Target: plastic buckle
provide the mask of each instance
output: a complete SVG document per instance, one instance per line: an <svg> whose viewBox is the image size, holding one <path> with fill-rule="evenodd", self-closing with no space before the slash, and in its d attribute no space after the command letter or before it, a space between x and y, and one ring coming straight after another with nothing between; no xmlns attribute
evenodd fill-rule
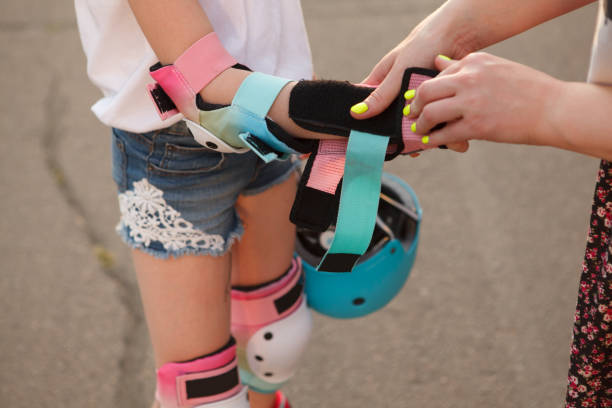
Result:
<svg viewBox="0 0 612 408"><path fill-rule="evenodd" d="M246 144L250 147L250 149L266 163L279 159L279 154L273 150L261 140L247 132L239 134L239 138Z"/></svg>
<svg viewBox="0 0 612 408"><path fill-rule="evenodd" d="M245 153L249 151L249 148L245 147L237 148L230 145L197 123L188 119L184 119L195 140L202 145L212 150L223 153Z"/></svg>

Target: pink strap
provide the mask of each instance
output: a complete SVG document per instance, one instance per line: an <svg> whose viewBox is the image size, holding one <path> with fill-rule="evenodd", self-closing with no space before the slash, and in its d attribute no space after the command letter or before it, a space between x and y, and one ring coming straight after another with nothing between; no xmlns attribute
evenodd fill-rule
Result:
<svg viewBox="0 0 612 408"><path fill-rule="evenodd" d="M149 73L175 104L180 112L190 119L195 121L199 120L195 102L196 94L205 87L222 72L236 64L235 59L226 51L215 32L211 32L199 40L178 57L174 64L162 67ZM162 119L169 116L173 111L162 113Z"/></svg>
<svg viewBox="0 0 612 408"><path fill-rule="evenodd" d="M315 157L307 184L305 186L334 195L340 181L343 178L346 155L348 141L344 140L321 140L318 147L318 151Z"/></svg>
<svg viewBox="0 0 612 408"><path fill-rule="evenodd" d="M237 394L241 388L237 373L236 344L216 354L191 361L180 363L168 363L159 368L157 372L157 398L165 408L180 408L223 400ZM236 375L236 382L234 386L219 394L195 398L188 398L187 391L187 383L193 381L204 380L225 375L232 377L234 371Z"/></svg>
<svg viewBox="0 0 612 408"><path fill-rule="evenodd" d="M221 73L230 67L236 64L236 60L226 51L215 32L211 32L196 42L180 56L179 56L173 65L180 71L191 88L196 93L200 91Z"/></svg>
<svg viewBox="0 0 612 408"><path fill-rule="evenodd" d="M411 125L416 121L413 119L409 119L405 116L402 117L402 135L404 143L404 150L400 153L405 154L429 148L429 146L425 145L421 142L422 136L414 134L411 129ZM428 76L413 73L410 78L408 90L416 90L424 82L432 78ZM410 101L406 101L406 105L410 104Z"/></svg>
<svg viewBox="0 0 612 408"><path fill-rule="evenodd" d="M301 276L301 259L293 259L292 269L286 278L269 286L253 292L244 292L236 290L232 290L231 319L232 325L242 325L255 326L269 324L281 319L290 314L300 306L303 299L302 288L298 287ZM285 296L296 290L301 291L295 298L294 303L280 313L275 303Z"/></svg>

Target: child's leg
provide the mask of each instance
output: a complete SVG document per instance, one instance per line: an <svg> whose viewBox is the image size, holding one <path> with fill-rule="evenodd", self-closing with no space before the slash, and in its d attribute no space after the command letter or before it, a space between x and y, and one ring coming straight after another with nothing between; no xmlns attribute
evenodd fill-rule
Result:
<svg viewBox="0 0 612 408"><path fill-rule="evenodd" d="M145 313L154 350L157 369L167 362L185 361L214 352L224 346L229 341L229 286L230 254L218 257L206 256L185 256L163 260L154 257L134 249L133 258Z"/></svg>
<svg viewBox="0 0 612 408"><path fill-rule="evenodd" d="M272 281L286 272L291 263L294 251L295 231L295 226L289 222L289 214L296 189L297 177L293 174L285 181L259 194L248 196L242 196L238 199L237 208L246 229L240 242L236 244L233 250L232 275L232 286L250 286ZM250 390L249 394L252 408L266 408L274 406L274 393L262 394Z"/></svg>

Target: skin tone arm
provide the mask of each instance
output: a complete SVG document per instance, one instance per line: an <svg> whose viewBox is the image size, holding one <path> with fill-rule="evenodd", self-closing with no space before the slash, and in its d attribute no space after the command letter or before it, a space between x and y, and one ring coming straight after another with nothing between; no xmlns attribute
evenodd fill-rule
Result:
<svg viewBox="0 0 612 408"><path fill-rule="evenodd" d="M163 0L129 0L130 6L146 38L162 64L168 64L172 63L195 42L210 32L214 31L209 19L197 0L182 0L178 2L171 2ZM230 68L222 73L200 92L203 99L210 103L223 104L230 104L242 81L248 76L249 72ZM269 115L272 119L292 135L303 138L331 139L340 137L309 131L297 126L289 117L288 113L290 92L296 82L290 82L281 92L271 108Z"/></svg>
<svg viewBox="0 0 612 408"><path fill-rule="evenodd" d="M355 118L364 119L377 115L385 109L396 96L401 85L402 75L405 69L415 66L433 68L434 59L437 55L442 54L459 59L471 53L520 33L539 24L593 2L595 0L524 0L502 1L480 0L449 0L425 19L396 47L383 57L364 81L379 87L357 108L353 109L351 113Z"/></svg>
<svg viewBox="0 0 612 408"><path fill-rule="evenodd" d="M411 104L411 117L418 117L415 132L426 136L437 123L448 122L446 127L431 134L422 141L435 145L479 139L505 143L551 146L612 161L612 139L609 132L612 127L612 87L588 83L563 82L523 65L484 53L474 53L459 61L436 58L436 67L442 71L439 76L423 84Z"/></svg>

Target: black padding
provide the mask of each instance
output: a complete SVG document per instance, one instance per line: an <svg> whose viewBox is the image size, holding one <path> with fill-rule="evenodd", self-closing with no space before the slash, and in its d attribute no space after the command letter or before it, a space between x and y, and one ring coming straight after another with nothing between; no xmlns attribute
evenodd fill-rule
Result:
<svg viewBox="0 0 612 408"><path fill-rule="evenodd" d="M401 124L399 120L403 106L396 103L379 115L373 118L365 120L358 120L351 117L350 112L351 106L362 101L372 92L373 88L358 86L342 81L318 80L312 81L301 81L296 84L291 93L289 107L289 116L300 126L310 130L344 136L349 136L351 129L387 136L401 135Z"/></svg>
<svg viewBox="0 0 612 408"><path fill-rule="evenodd" d="M298 281L291 290L281 297L275 300L274 301L275 307L279 315L292 307L299 299L303 289L303 284Z"/></svg>
<svg viewBox="0 0 612 408"><path fill-rule="evenodd" d="M164 91L159 84L156 84L154 88L150 92L154 102L158 108L161 113L165 113L177 108L176 106L169 96Z"/></svg>
<svg viewBox="0 0 612 408"><path fill-rule="evenodd" d="M328 253L323 260L318 269L319 271L328 272L335 272L339 273L344 272L350 272L359 259L361 255L357 254Z"/></svg>
<svg viewBox="0 0 612 408"><path fill-rule="evenodd" d="M410 68L405 71L399 95L385 111L376 116L369 119L361 120L354 119L350 114L350 107L362 101L372 92L374 88L354 85L348 82L342 81L319 80L315 81L301 81L292 89L289 105L289 116L300 126L308 130L344 136L349 136L351 130L356 130L373 134L391 137L391 144L395 144L399 148L386 157L387 161L393 158L403 149L402 132L402 124L403 110L406 104L404 93L408 88L410 80L412 74L420 74L434 78L439 72L421 68Z"/></svg>
<svg viewBox="0 0 612 408"><path fill-rule="evenodd" d="M266 117L266 123L269 131L279 140L285 144L289 147L301 153L308 153L316 151L318 144L318 140L312 139L308 139L296 138L292 136L287 132L279 125L277 123Z"/></svg>
<svg viewBox="0 0 612 408"><path fill-rule="evenodd" d="M185 382L186 392L187 399L192 399L213 396L226 392L237 386L239 383L238 367L234 367L232 370L215 377L197 379L193 380L189 380Z"/></svg>
<svg viewBox="0 0 612 408"><path fill-rule="evenodd" d="M311 188L306 185L311 173L316 154L312 153L307 162L299 183L298 188L290 214L290 219L296 226L315 231L323 232L329 228L335 221L337 217L341 188L341 181L334 195L318 190Z"/></svg>

